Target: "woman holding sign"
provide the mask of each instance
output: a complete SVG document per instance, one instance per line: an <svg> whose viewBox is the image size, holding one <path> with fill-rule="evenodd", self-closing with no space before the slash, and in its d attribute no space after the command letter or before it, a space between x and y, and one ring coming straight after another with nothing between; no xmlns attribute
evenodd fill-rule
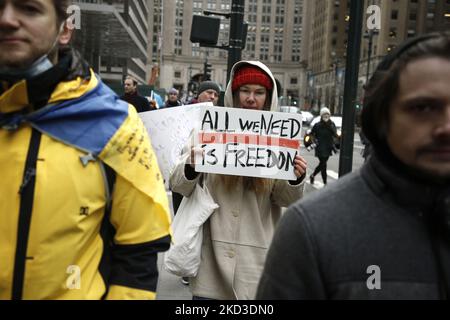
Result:
<svg viewBox="0 0 450 320"><path fill-rule="evenodd" d="M200 267L197 276L190 281L194 299L254 299L257 286L275 227L281 216L281 207L286 207L302 197L306 170L306 161L300 156L295 156L293 169L296 179L292 181L260 178L199 173L195 171L194 154L203 155L203 150L192 147L191 143L185 150L181 160L174 170L170 179L171 189L189 198L202 174L206 185L214 200L219 206L203 226L203 242ZM276 111L278 103L277 92L274 78L271 72L264 64L254 61L240 61L233 67L225 95L225 106L253 110Z"/></svg>

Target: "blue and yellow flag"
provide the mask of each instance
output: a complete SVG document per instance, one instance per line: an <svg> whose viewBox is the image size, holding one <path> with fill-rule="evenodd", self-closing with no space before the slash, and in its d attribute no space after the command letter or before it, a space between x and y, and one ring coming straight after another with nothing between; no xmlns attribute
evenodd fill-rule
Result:
<svg viewBox="0 0 450 320"><path fill-rule="evenodd" d="M45 134L61 142L74 147L91 155L93 159L100 159L136 188L148 196L166 212L170 222L170 211L161 173L146 130L140 118L134 108L123 101L92 72L89 82L79 78L72 81L59 83L49 100L49 105L32 113L25 113L20 111L27 103L25 94L18 95L18 92L26 93L26 81L18 83L3 96L0 102L0 123L2 127L12 129L25 122Z"/></svg>

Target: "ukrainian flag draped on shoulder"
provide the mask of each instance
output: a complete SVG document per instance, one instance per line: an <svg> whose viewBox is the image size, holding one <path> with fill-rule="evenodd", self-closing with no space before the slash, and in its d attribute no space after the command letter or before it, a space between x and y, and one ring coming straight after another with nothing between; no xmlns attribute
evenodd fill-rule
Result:
<svg viewBox="0 0 450 320"><path fill-rule="evenodd" d="M14 128L24 122L28 123L36 129L57 140L86 152L86 159L100 159L126 180L161 206L169 216L168 202L159 168L146 130L134 107L123 101L97 77L91 69L91 79L76 78L75 80L59 83L49 99L48 105L36 111L29 113L18 112L0 113L0 124L6 128ZM9 90L16 91L26 91L26 81L17 84ZM4 101L4 105L12 104Z"/></svg>

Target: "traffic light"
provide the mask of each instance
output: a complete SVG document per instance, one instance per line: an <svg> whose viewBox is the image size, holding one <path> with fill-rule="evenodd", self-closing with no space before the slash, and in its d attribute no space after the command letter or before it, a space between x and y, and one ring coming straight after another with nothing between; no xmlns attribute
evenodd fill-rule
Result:
<svg viewBox="0 0 450 320"><path fill-rule="evenodd" d="M188 84L188 91L190 91L194 93L197 93L198 87L199 86L198 82L191 79Z"/></svg>
<svg viewBox="0 0 450 320"><path fill-rule="evenodd" d="M191 28L190 41L194 43L200 43L200 46L205 45L216 45L218 40L220 28L220 18L201 16L197 15L193 15L192 25Z"/></svg>
<svg viewBox="0 0 450 320"><path fill-rule="evenodd" d="M206 62L204 64L204 74L203 81L207 80L211 80L211 76L212 66L210 63Z"/></svg>

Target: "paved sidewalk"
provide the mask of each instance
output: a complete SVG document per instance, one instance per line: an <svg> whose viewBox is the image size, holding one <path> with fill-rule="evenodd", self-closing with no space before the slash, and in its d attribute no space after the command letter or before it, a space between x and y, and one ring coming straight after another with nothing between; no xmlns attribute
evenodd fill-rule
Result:
<svg viewBox="0 0 450 320"><path fill-rule="evenodd" d="M159 276L157 290L157 300L192 300L192 295L189 289L189 286L183 285L180 277L173 275L166 271L163 266L164 257L164 253L160 253L158 256L158 266ZM169 201L171 212L172 220L173 218L172 195L168 190L167 194Z"/></svg>
<svg viewBox="0 0 450 320"><path fill-rule="evenodd" d="M162 253L158 255L158 261L159 277L157 291L157 300L192 300L192 295L189 289L189 286L183 285L180 277L173 275L164 270L163 266L163 262L164 254Z"/></svg>

